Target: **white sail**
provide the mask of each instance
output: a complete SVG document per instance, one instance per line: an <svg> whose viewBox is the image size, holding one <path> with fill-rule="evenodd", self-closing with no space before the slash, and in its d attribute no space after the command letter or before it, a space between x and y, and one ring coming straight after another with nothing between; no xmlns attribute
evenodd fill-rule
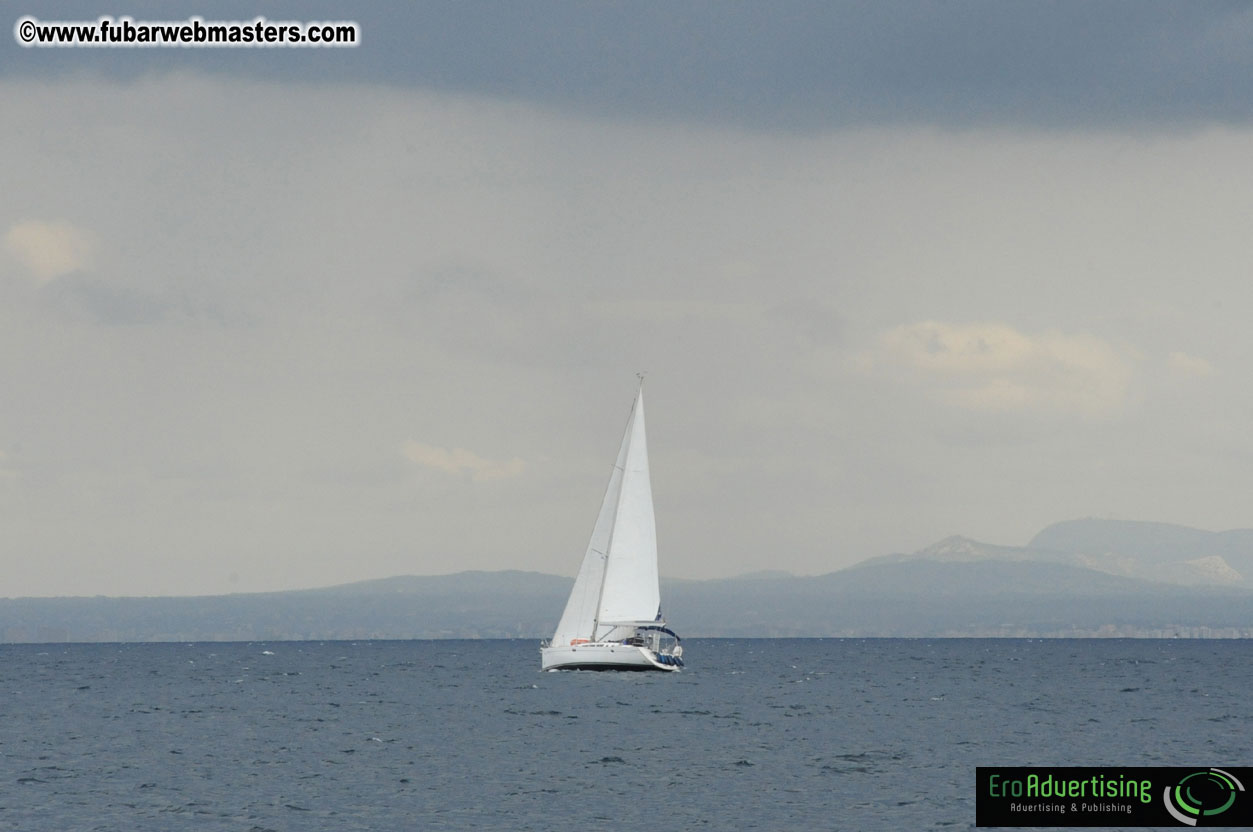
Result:
<svg viewBox="0 0 1253 832"><path fill-rule="evenodd" d="M596 523L572 591L551 643L555 645L569 644L572 639L593 639L609 547L619 503L625 463L631 438L635 412L633 408L615 463Z"/></svg>
<svg viewBox="0 0 1253 832"><path fill-rule="evenodd" d="M615 623L652 622L658 615L660 604L656 531L646 441L644 407L641 388L636 399L624 441L626 453L621 465L621 484L609 545L609 551L598 613L598 637L603 637Z"/></svg>

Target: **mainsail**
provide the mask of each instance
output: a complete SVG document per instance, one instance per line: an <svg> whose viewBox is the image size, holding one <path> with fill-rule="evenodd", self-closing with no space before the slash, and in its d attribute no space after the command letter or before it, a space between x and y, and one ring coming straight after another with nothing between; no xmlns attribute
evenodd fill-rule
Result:
<svg viewBox="0 0 1253 832"><path fill-rule="evenodd" d="M653 621L658 615L660 604L655 523L648 464L642 386L637 394L595 526L572 591L551 643L555 645L568 644L574 639L597 640L606 636L619 624Z"/></svg>

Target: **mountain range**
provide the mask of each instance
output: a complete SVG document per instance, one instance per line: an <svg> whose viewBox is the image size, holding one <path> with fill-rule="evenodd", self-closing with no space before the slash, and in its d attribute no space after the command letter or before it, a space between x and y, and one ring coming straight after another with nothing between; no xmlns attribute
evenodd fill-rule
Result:
<svg viewBox="0 0 1253 832"><path fill-rule="evenodd" d="M1050 525L1023 547L998 546L953 536L914 553L877 557L829 574L801 577L773 570L724 580L662 580L666 618L686 637L1064 636L1253 637L1253 530L1213 532L1160 523L1083 519ZM311 640L386 638L543 638L551 633L573 579L531 572L507 571L395 577L312 590L177 598L0 598L0 642L108 641Z"/></svg>

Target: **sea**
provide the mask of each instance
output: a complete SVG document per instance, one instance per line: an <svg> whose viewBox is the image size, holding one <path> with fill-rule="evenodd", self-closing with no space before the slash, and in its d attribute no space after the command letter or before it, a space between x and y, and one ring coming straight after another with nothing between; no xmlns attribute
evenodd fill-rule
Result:
<svg viewBox="0 0 1253 832"><path fill-rule="evenodd" d="M538 644L532 641L408 641L0 645L0 830L246 830L905 830L974 828L976 766L1235 766L1253 763L1253 644L1246 640L792 639L786 640L688 639L683 673L540 672Z"/></svg>

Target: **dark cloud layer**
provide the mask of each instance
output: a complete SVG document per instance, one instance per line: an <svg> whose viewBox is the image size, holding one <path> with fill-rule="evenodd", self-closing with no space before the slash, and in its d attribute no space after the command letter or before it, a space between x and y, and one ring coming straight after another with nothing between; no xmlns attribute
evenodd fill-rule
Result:
<svg viewBox="0 0 1253 832"><path fill-rule="evenodd" d="M909 3L794 1L780 3L654 2L550 2L514 3L485 2L394 4L205 2L180 9L164 3L129 3L125 11L136 19L168 19L194 13L208 19L250 19L263 12L270 20L358 20L363 42L356 50L22 49L7 37L0 53L4 75L47 77L51 73L97 73L125 79L177 69L219 72L291 82L368 82L506 97L579 112L790 128L916 123L952 126L1003 124L1060 128L1248 122L1253 116L1253 6L1242 2L1154 2L1150 0L1015 2L996 0ZM43 19L93 19L103 12L99 3L44 3L36 10L9 6L13 19L29 12Z"/></svg>

